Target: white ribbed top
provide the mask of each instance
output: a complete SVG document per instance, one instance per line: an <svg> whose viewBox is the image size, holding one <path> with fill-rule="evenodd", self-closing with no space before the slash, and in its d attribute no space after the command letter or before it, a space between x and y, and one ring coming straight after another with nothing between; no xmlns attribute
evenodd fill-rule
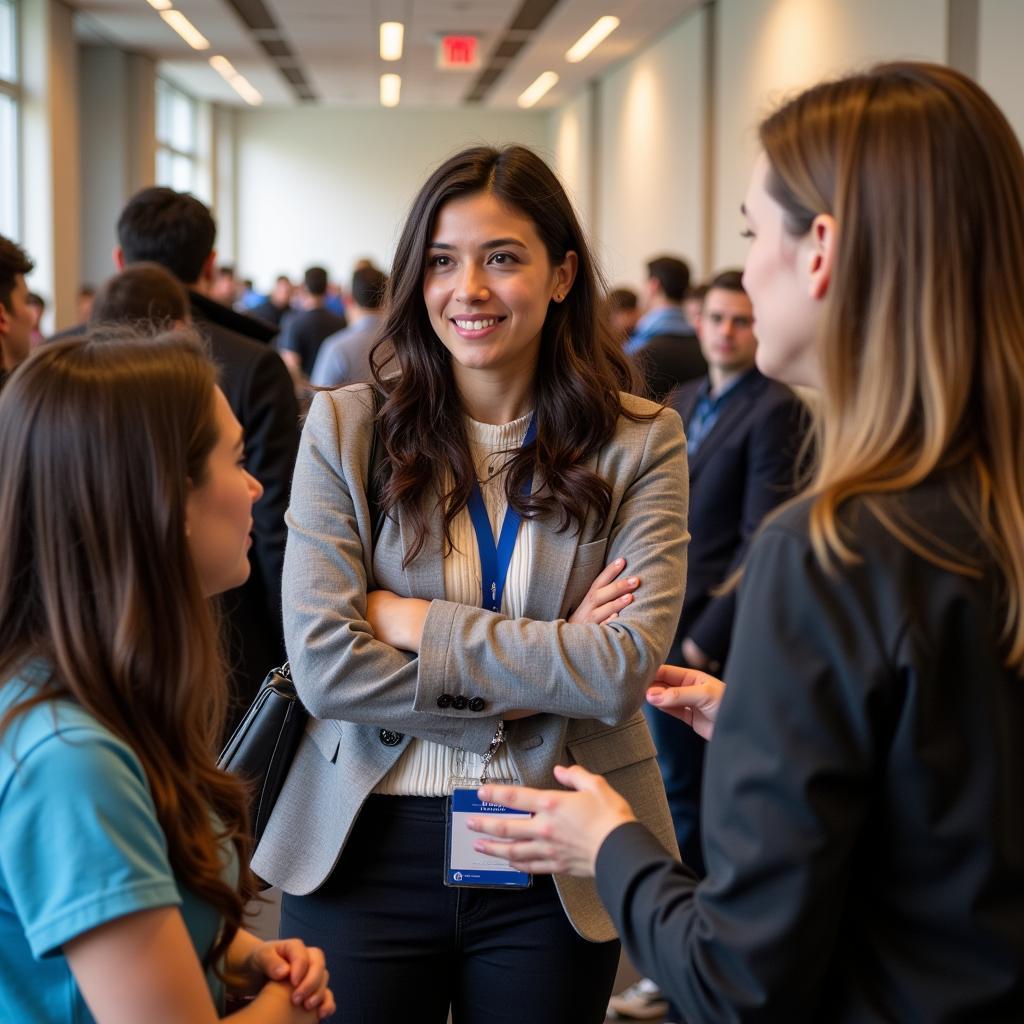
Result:
<svg viewBox="0 0 1024 1024"><path fill-rule="evenodd" d="M414 738L396 763L373 791L379 795L447 796L452 778L479 778L483 758L478 754ZM500 425L485 424L463 417L472 456L481 490L494 537L498 536L507 506L504 488L504 466L522 443L531 417L530 413L509 423ZM480 607L482 599L482 583L477 541L468 509L462 509L452 524L453 549L444 560L444 588L446 600ZM501 609L504 616L519 617L524 611L534 547L535 521L524 521L520 527L503 594ZM502 745L488 770L488 778L518 780L507 746ZM451 691L471 698L479 692L470 678Z"/></svg>

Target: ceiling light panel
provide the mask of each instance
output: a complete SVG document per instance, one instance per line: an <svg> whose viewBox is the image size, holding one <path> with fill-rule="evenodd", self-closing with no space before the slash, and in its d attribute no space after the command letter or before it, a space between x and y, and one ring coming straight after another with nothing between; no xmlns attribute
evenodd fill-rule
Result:
<svg viewBox="0 0 1024 1024"><path fill-rule="evenodd" d="M520 107L526 109L535 105L559 80L558 74L553 71L545 71L519 96L517 102Z"/></svg>
<svg viewBox="0 0 1024 1024"><path fill-rule="evenodd" d="M189 20L184 14L176 10L160 10L160 16L192 49L203 50L209 49L210 45L208 40Z"/></svg>
<svg viewBox="0 0 1024 1024"><path fill-rule="evenodd" d="M578 63L584 59L620 25L620 19L614 16L603 16L565 53L566 60L572 63Z"/></svg>
<svg viewBox="0 0 1024 1024"><path fill-rule="evenodd" d="M260 105L263 101L262 94L242 75L238 72L227 58L221 55L215 55L209 59L209 63L246 103L253 106Z"/></svg>
<svg viewBox="0 0 1024 1024"><path fill-rule="evenodd" d="M389 107L396 107L400 101L401 79L400 75L388 73L380 75L380 102L382 106Z"/></svg>
<svg viewBox="0 0 1024 1024"><path fill-rule="evenodd" d="M379 51L381 59L387 61L397 61L401 59L403 51L404 33L404 25L400 22L384 22L380 24L379 37Z"/></svg>

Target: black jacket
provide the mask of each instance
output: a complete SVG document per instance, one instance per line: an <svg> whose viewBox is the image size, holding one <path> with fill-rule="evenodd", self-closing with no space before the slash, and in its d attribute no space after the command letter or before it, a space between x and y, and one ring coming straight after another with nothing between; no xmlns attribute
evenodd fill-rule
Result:
<svg viewBox="0 0 1024 1024"><path fill-rule="evenodd" d="M688 381L703 379L707 372L707 364L702 354L699 342L695 333L681 334L663 334L654 336L635 353L635 358L645 380L649 395L656 401L663 401L672 391Z"/></svg>
<svg viewBox="0 0 1024 1024"><path fill-rule="evenodd" d="M821 569L810 547L807 502L794 504L765 528L752 545L740 597L724 701L706 765L703 818L707 878L699 885L636 823L618 828L603 844L597 862L598 888L636 965L657 979L690 1024L715 1021L914 1022L1016 1022L1024 1021L1024 681L1005 668L999 634L1004 614L998 572L941 480L883 504L916 534L977 558L983 574L973 578L938 568L894 539L858 498L842 517L862 560L829 573Z"/></svg>
<svg viewBox="0 0 1024 1024"><path fill-rule="evenodd" d="M688 636L713 660L725 664L735 609L735 590L716 598L710 594L743 563L749 543L766 515L794 492L796 462L802 437L806 410L799 398L786 386L764 377L755 368L735 385L735 391L725 399L717 420L689 462L690 495L688 560L685 601L671 659L677 661L681 641ZM703 383L703 379L686 383L669 402L688 426Z"/></svg>
<svg viewBox="0 0 1024 1024"><path fill-rule="evenodd" d="M189 295L193 318L200 318L221 328L229 330L261 343L268 344L275 338L278 332L274 325L256 317L241 313L200 293L189 289Z"/></svg>
<svg viewBox="0 0 1024 1024"><path fill-rule="evenodd" d="M299 436L299 411L290 374L273 346L238 333L229 326L253 320L190 290L193 320L197 329L208 339L213 359L220 367L220 382L229 404L244 429L246 468L264 486L264 494L254 507L253 544L249 553L251 572L247 583L223 595L229 655L233 666L233 721L247 706L268 670L285 659L281 612L281 576L287 531L284 521Z"/></svg>

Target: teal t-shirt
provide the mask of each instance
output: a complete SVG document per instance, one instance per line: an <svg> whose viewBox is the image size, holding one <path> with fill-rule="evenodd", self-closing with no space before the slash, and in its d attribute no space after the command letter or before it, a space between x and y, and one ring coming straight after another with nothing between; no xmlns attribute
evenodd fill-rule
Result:
<svg viewBox="0 0 1024 1024"><path fill-rule="evenodd" d="M221 925L218 913L176 882L143 767L131 749L79 706L71 701L45 702L18 716L0 738L0 1021L39 1024L66 1024L93 1021L62 952L62 944L100 925L141 910L177 905L200 959L211 946ZM19 678L0 684L0 716L39 686L38 665ZM208 979L215 1002L220 1005L223 993L211 971ZM237 878L237 863L231 860L225 870Z"/></svg>

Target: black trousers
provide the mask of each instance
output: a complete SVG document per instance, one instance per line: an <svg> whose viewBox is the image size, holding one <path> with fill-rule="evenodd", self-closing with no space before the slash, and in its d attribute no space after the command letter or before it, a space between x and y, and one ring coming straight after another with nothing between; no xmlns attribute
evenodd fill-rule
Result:
<svg viewBox="0 0 1024 1024"><path fill-rule="evenodd" d="M443 798L371 796L356 822L338 866L323 887L309 896L283 896L280 934L295 936L324 949L339 1012L330 1020L350 1024L445 1024L450 1008L454 1024L602 1024L619 961L618 941L596 944L582 940L569 923L550 878L538 875L530 889L514 891L447 888L442 883L445 850L446 802Z"/></svg>

